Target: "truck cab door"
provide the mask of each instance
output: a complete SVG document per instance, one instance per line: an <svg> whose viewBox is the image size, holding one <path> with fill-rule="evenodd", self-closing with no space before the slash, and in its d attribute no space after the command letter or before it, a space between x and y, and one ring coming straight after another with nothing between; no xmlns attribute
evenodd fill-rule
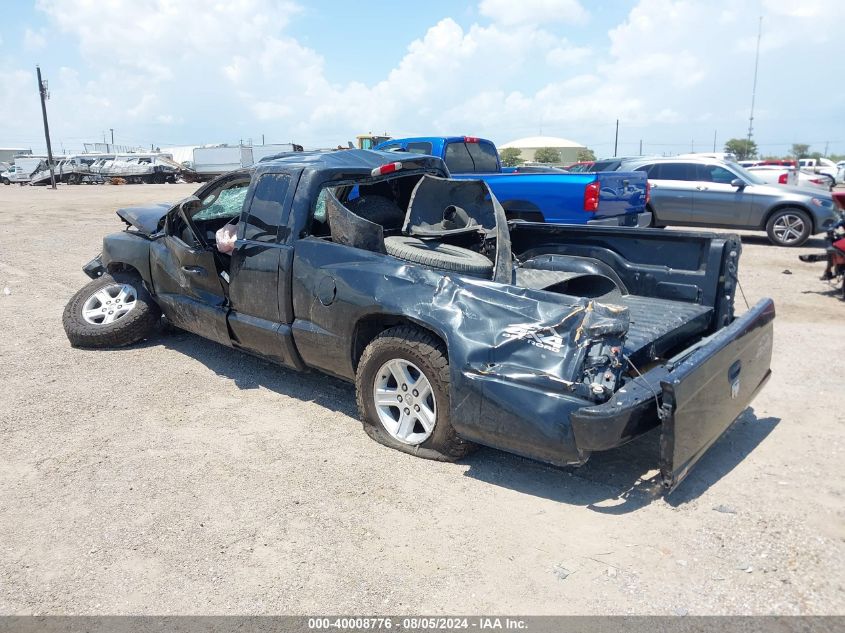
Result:
<svg viewBox="0 0 845 633"><path fill-rule="evenodd" d="M231 345L226 325L226 298L213 247L200 235L190 216L202 206L198 198L192 197L176 206L167 216L163 235L154 240L150 247L150 258L151 272L156 299L166 317L176 326L227 345Z"/></svg>
<svg viewBox="0 0 845 633"><path fill-rule="evenodd" d="M239 223L238 236L231 259L229 289L230 311L227 319L234 346L265 356L276 362L300 369L304 368L294 345L291 330L293 315L290 284L294 250L288 220L294 192L301 171L280 173L265 173L257 175L252 185Z"/></svg>

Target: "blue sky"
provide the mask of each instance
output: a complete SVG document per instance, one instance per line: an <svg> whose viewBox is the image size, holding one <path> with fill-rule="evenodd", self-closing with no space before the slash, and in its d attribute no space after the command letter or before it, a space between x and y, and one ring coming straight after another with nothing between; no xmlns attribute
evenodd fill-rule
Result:
<svg viewBox="0 0 845 633"><path fill-rule="evenodd" d="M0 146L44 147L33 66L38 62L50 84L49 112L54 148L75 150L114 127L116 143L160 146L245 140L296 141L310 147L334 146L367 131L409 134L468 134L486 136L500 143L540 133L570 138L594 148L600 156L612 154L615 119L620 118L620 154L637 153L641 138L646 152L661 153L712 150L714 133L719 149L727 138L746 135L758 15L764 18L754 137L765 154L785 154L792 142L811 142L814 150L845 153L845 89L836 89L832 69L841 65L841 33L845 32L845 3L834 0L622 0L599 2L572 0L481 0L474 2L332 2L328 0L108 0L3 0L0 48L5 67L0 77Z"/></svg>

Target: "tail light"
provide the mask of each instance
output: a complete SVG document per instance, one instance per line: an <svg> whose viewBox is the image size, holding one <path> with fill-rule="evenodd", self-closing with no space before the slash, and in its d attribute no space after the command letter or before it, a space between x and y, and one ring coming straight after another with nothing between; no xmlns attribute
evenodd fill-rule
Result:
<svg viewBox="0 0 845 633"><path fill-rule="evenodd" d="M584 211L591 212L595 212L598 210L599 202L599 193L600 191L598 181L593 181L586 185L584 195Z"/></svg>
<svg viewBox="0 0 845 633"><path fill-rule="evenodd" d="M479 141L479 137L464 136L463 139L465 143L478 143Z"/></svg>
<svg viewBox="0 0 845 633"><path fill-rule="evenodd" d="M778 183L784 185L788 184L788 173L782 173L778 178Z"/></svg>
<svg viewBox="0 0 845 633"><path fill-rule="evenodd" d="M371 176L374 177L391 173L402 169L402 162L393 162L374 168L371 172Z"/></svg>
<svg viewBox="0 0 845 633"><path fill-rule="evenodd" d="M825 180L816 178L814 179L810 179L809 182L810 182L817 185L824 185L828 184Z"/></svg>
<svg viewBox="0 0 845 633"><path fill-rule="evenodd" d="M647 179L646 183L645 192L645 203L647 206L650 202L650 183Z"/></svg>

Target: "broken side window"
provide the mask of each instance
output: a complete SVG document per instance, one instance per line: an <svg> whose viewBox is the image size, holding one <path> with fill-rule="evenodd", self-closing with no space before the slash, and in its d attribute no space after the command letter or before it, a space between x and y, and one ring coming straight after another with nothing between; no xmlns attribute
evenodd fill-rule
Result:
<svg viewBox="0 0 845 633"><path fill-rule="evenodd" d="M289 188L290 178L285 174L264 174L257 182L244 229L244 239L262 242L275 242L279 233L279 229L286 224L285 204Z"/></svg>

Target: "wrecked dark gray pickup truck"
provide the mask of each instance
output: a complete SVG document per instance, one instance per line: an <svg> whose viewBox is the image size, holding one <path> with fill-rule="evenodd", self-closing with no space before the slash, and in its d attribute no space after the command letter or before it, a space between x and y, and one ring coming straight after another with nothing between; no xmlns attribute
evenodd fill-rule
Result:
<svg viewBox="0 0 845 633"><path fill-rule="evenodd" d="M315 369L355 382L363 426L374 439L394 448L432 459L458 459L479 443L558 465L579 465L594 451L614 448L659 425L664 486L671 490L754 397L770 375L774 305L766 298L736 319L733 308L741 241L733 235L506 222L503 210L483 181L451 180L440 158L421 156L352 150L282 155L216 179L179 204L123 209L117 213L130 227L104 238L102 254L84 268L93 280L70 300L62 321L74 346L104 347L130 344L148 335L163 312L173 325L298 370ZM215 248L215 232L237 219L237 240L230 256Z"/></svg>

